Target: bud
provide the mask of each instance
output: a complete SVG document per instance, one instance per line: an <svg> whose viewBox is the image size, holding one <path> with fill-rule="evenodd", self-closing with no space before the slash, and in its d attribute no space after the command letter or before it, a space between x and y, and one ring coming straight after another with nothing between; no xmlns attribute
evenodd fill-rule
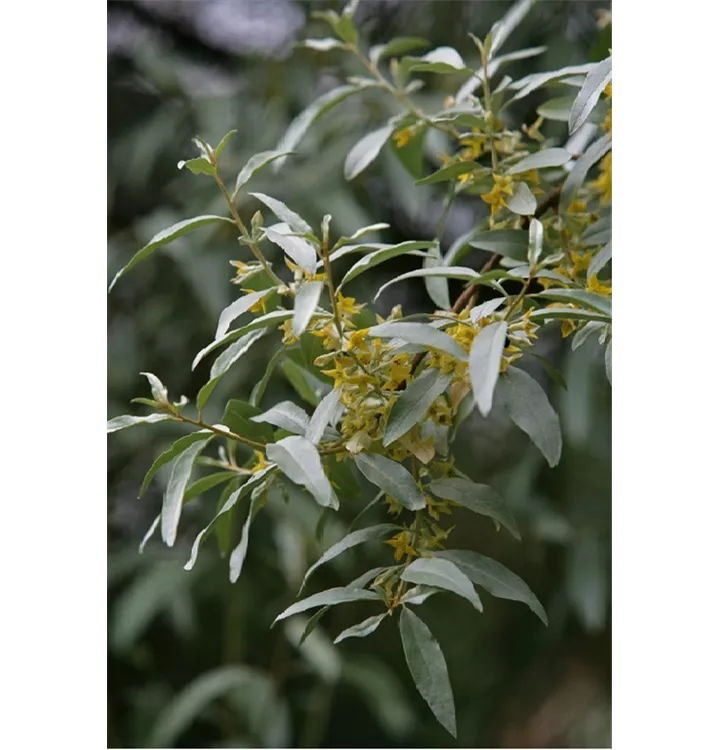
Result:
<svg viewBox="0 0 718 750"><path fill-rule="evenodd" d="M255 229L261 228L263 225L263 218L260 210L257 210L253 216L252 215L251 224L252 228Z"/></svg>

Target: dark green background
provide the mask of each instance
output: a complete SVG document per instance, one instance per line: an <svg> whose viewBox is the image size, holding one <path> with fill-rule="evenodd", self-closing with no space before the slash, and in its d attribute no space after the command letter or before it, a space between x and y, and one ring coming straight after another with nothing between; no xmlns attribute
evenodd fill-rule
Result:
<svg viewBox="0 0 718 750"><path fill-rule="evenodd" d="M202 709L176 740L179 747L254 747L273 742L288 746L365 747L607 747L610 743L610 390L595 339L574 353L556 330L547 330L536 348L565 374L567 392L534 368L560 415L565 445L560 465L551 471L524 435L497 416L467 419L456 445L457 464L478 481L490 483L502 493L518 517L523 542L495 530L487 519L457 510L451 547L474 549L501 561L525 579L548 610L548 629L524 605L482 595L486 611L480 616L464 601L447 595L432 598L419 610L445 650L456 701L460 741L455 742L434 719L415 690L406 669L395 622L389 619L372 637L330 646L338 631L370 614L363 605L343 605L323 621L323 634L298 651L281 628L268 627L296 593L296 579L344 531L363 503L348 502L316 541L317 507L298 491L287 509L280 504L261 513L254 525L247 564L239 583L232 585L213 538L208 540L192 573L182 570L193 537L216 510L218 491L188 506L173 551L154 540L140 557L136 547L160 507L165 473L139 501L136 492L151 461L181 432L161 424L114 434L108 442L108 742L111 747L146 747L156 722L179 692L208 671L229 665L247 665L274 683L287 719L252 720L247 690L228 693ZM156 232L183 218L226 211L212 181L176 169L177 160L196 155L189 139L197 133L213 144L232 127L239 130L223 157L230 181L253 152L274 148L292 118L311 101L361 69L340 54L290 49L298 38L329 36L328 27L308 20L310 10L340 5L276 0L205 2L110 2L108 10L108 279ZM175 243L121 279L108 301L108 415L142 412L128 401L149 391L140 370L155 372L175 396L194 397L208 375L210 361L189 372L194 354L212 339L219 311L236 296L228 260L247 256L232 236L207 229ZM330 212L334 237L381 220L392 225L381 240L430 239L441 211L442 190L416 186L390 150L350 185L342 177L343 157L364 132L381 124L394 109L384 96L373 93L349 99L318 121L279 174L263 173L249 188L281 199L315 226ZM473 66L478 55L466 32L484 35L508 2L362 2L356 18L365 42L377 43L398 35L426 36L434 46L454 45ZM506 69L512 77L606 57L611 29L596 29L596 12L605 2L546 2L539 5L506 44L506 51L546 43L549 51ZM377 545L352 551L316 574L309 591L343 584L365 570L391 560L391 549ZM247 398L280 338L268 336L226 376L211 403L230 397ZM383 315L399 302L407 313L432 307L420 280L396 284L375 307ZM486 214L482 201L457 201L447 223L443 249ZM416 259L402 258L355 283L350 293L365 300L391 275L417 267ZM416 98L427 110L436 109L455 83L436 75ZM271 381L263 406L297 396L279 370ZM545 90L525 99L511 126L532 122ZM259 206L249 199L239 205L246 221ZM462 263L477 267L486 259L475 250ZM565 126L554 124L543 132L565 138ZM205 416L216 422L222 415L217 406ZM379 509L366 522L386 519Z"/></svg>

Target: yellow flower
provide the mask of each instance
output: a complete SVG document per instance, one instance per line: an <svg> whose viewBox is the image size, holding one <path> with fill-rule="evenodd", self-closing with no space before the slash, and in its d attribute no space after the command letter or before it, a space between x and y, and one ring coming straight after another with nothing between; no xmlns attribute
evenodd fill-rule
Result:
<svg viewBox="0 0 718 750"><path fill-rule="evenodd" d="M477 128L472 128L472 135L464 138L460 140L460 144L467 147L460 152L460 161L473 161L479 158L483 152L486 136Z"/></svg>
<svg viewBox="0 0 718 750"><path fill-rule="evenodd" d="M264 453L255 449L254 452L257 462L251 470L252 473L257 473L265 469L269 465L266 461Z"/></svg>
<svg viewBox="0 0 718 750"><path fill-rule="evenodd" d="M300 340L294 336L292 329L292 319L285 320L280 327L284 332L282 342L286 345L290 345Z"/></svg>
<svg viewBox="0 0 718 750"><path fill-rule="evenodd" d="M592 274L588 280L588 284L587 288L591 291L606 296L611 296L612 292L612 286L610 281L603 283L599 280L596 274Z"/></svg>
<svg viewBox="0 0 718 750"><path fill-rule="evenodd" d="M356 304L355 298L349 297L344 297L340 291L337 295L337 305L342 317L354 315L361 311L366 305L364 304Z"/></svg>
<svg viewBox="0 0 718 750"><path fill-rule="evenodd" d="M408 557L418 557L418 554L410 543L411 536L410 532L404 530L385 542L395 548L394 557L396 561L400 561L405 555Z"/></svg>
<svg viewBox="0 0 718 750"><path fill-rule="evenodd" d="M236 274L239 276L243 275L247 273L251 270L251 266L241 261L230 261L230 264L237 269Z"/></svg>
<svg viewBox="0 0 718 750"><path fill-rule="evenodd" d="M574 321L570 319L563 319L561 327L561 333L563 338L566 338L575 330L576 326Z"/></svg>
<svg viewBox="0 0 718 750"><path fill-rule="evenodd" d="M577 200L573 200L567 208L567 213L574 214L585 213L587 209L586 201Z"/></svg>
<svg viewBox="0 0 718 750"><path fill-rule="evenodd" d="M389 380L385 383L384 388L388 390L395 390L403 383L411 377L411 367L405 358L398 357L392 361L389 373Z"/></svg>
<svg viewBox="0 0 718 750"><path fill-rule="evenodd" d="M600 173L598 178L594 181L589 183L589 187L596 189L600 195L600 203L607 204L611 202L612 190L612 152L609 152L602 160L600 166Z"/></svg>
<svg viewBox="0 0 718 750"><path fill-rule="evenodd" d="M528 137L532 139L540 142L545 141L545 137L539 132L541 126L544 120L544 116L540 116L529 128L522 124L522 130Z"/></svg>
<svg viewBox="0 0 718 750"><path fill-rule="evenodd" d="M258 313L261 311L264 315L267 312L266 303L267 294L259 299L256 303L249 308L249 312ZM249 294L255 291L247 288L245 291Z"/></svg>
<svg viewBox="0 0 718 750"><path fill-rule="evenodd" d="M402 148L410 142L414 136L414 131L412 127L407 127L398 131L393 134L393 138L398 148Z"/></svg>
<svg viewBox="0 0 718 750"><path fill-rule="evenodd" d="M606 97L608 98L612 98L612 82L609 82L606 86L603 92Z"/></svg>
<svg viewBox="0 0 718 750"><path fill-rule="evenodd" d="M365 351L370 351L365 341L369 329L360 329L362 330L353 331L349 336L346 345L346 351L351 351L356 348Z"/></svg>

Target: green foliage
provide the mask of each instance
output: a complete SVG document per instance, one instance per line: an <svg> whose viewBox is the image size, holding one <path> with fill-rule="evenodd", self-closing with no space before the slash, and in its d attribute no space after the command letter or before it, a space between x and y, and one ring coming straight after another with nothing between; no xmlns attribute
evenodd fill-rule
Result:
<svg viewBox="0 0 718 750"><path fill-rule="evenodd" d="M191 425L196 431L177 440L153 462L139 490L142 495L163 466L172 463L161 512L141 544L142 548L158 527L167 547L175 545L184 504L226 481L218 512L195 538L185 570L195 567L203 540L215 529L221 549L229 551L229 580L236 583L247 559L252 523L265 507L289 537L296 522L283 517L309 496L322 508L315 535L332 525L342 506L361 495L360 479L380 489L375 499L393 520L346 532L304 574L299 594L316 569L370 540L385 542L393 548L395 565L372 569L351 584L322 590L288 606L274 622L321 607L307 623L286 625L322 661L318 622L337 604L371 600L384 610L341 631L334 641L370 636L397 608L405 658L416 687L440 723L456 737L454 700L445 657L427 625L406 605L419 606L440 591L457 594L482 613L477 584L496 597L523 602L546 624L547 612L525 583L500 563L471 550L444 549L455 525L447 529L445 519L457 505L490 518L520 540L519 522L494 488L469 480L456 465L456 431L476 406L481 420L505 416L530 438L552 468L559 463L563 442L560 420L542 387L520 366L544 331L559 319L564 338L573 335L576 346L600 331L607 379L611 382L611 282L597 278L611 260L611 112L581 155L540 133L538 124L511 129L511 107L537 90L578 77L581 85L568 110L569 134L587 125L603 98L610 98L611 59L496 82L493 77L503 65L543 53L543 46L495 56L535 3L519 0L482 40L472 36L482 61L474 71L455 48L442 45L419 57L405 54L426 45L422 38L398 38L365 52L351 2L340 15L331 10L319 14L337 36L310 40L303 45L314 52L349 55L367 71L369 79L353 79L320 97L293 120L277 147L249 157L238 171L231 195L223 178L220 155L232 152L231 130L214 150L197 138L201 156L178 163L192 174L214 179L229 216L205 215L177 223L156 235L115 275L112 284L159 248L209 223L231 226L244 258L233 262L242 294L221 311L213 341L197 353L192 368L223 346L195 400L196 415L186 414L187 399L171 403L166 386L149 372L152 415L116 417L108 422L108 433L143 423L170 421ZM344 163L344 179L351 180L393 158L420 190L448 189L433 240L354 244L363 236L389 228L385 222L372 223L332 242L331 215L315 226L280 200L262 192L245 193L271 211L280 222L266 227L260 210L247 225L236 205L248 184L278 170L319 118L349 96L365 91L387 96L400 111L378 128L370 129L350 148ZM373 299L398 282L422 278L437 310L409 317L397 306L386 319L344 294L346 285L396 259L419 256L425 267L404 273L391 272ZM221 379L276 325L284 334L265 371L252 373L251 403L229 398L218 425L202 418ZM258 679L248 672L230 671L209 675L186 692L155 729L153 742L169 742L216 696ZM479 206L486 214L442 256L441 243L446 217L457 197ZM441 111L427 113L411 98L421 85L415 74L442 76L452 96ZM285 399L264 410L259 406L276 366L313 411ZM233 447L205 463L218 471L190 484L191 475L201 453L217 436ZM442 138L447 151L441 167L423 165L427 132ZM454 264L474 249L492 254L479 270ZM563 122L564 99L549 99L536 110ZM232 517L244 498L249 498L238 543L232 533ZM353 253L363 255L341 276L337 262ZM253 448L253 456L240 466L233 451ZM452 304L448 279L465 284ZM411 159L401 157L410 144L419 144ZM257 316L232 330L241 315ZM283 506L271 500L278 492L287 496ZM587 178L601 159L595 180ZM316 669L335 674L327 664Z"/></svg>

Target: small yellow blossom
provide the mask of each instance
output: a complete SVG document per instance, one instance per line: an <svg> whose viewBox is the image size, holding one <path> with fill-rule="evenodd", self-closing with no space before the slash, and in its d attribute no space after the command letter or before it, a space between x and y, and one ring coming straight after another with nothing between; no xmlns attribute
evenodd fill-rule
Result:
<svg viewBox="0 0 718 750"><path fill-rule="evenodd" d="M566 338L575 330L576 326L575 322L571 319L563 319L561 327L561 334L563 338Z"/></svg>
<svg viewBox="0 0 718 750"><path fill-rule="evenodd" d="M537 120L529 127L522 125L522 130L528 137L532 139L540 142L545 141L545 137L540 133L540 128L544 120L544 116L539 116Z"/></svg>
<svg viewBox="0 0 718 750"><path fill-rule="evenodd" d="M344 297L340 291L337 295L337 305L342 317L347 317L359 313L366 305L364 304L356 304L355 298L349 297Z"/></svg>
<svg viewBox="0 0 718 750"><path fill-rule="evenodd" d="M292 320L288 318L280 327L284 332L282 342L286 345L290 345L300 340L293 334L292 327Z"/></svg>
<svg viewBox="0 0 718 750"><path fill-rule="evenodd" d="M571 201L567 208L567 213L572 214L576 214L585 213L587 209L587 205L585 201L579 200L575 200Z"/></svg>
<svg viewBox="0 0 718 750"><path fill-rule="evenodd" d="M494 185L490 192L479 195L483 200L491 206L491 215L492 219L501 207L506 206L505 197L513 195L512 181L512 177L508 175L504 176L497 174L493 174Z"/></svg>
<svg viewBox="0 0 718 750"><path fill-rule="evenodd" d="M396 561L400 561L405 555L408 557L418 557L418 554L414 548L410 544L412 534L405 530L404 530L385 542L395 548L394 557Z"/></svg>
<svg viewBox="0 0 718 750"><path fill-rule="evenodd" d="M587 288L591 291L606 296L611 296L612 292L612 286L610 281L605 282L601 282L598 278L596 274L592 274L588 280Z"/></svg>
<svg viewBox="0 0 718 750"><path fill-rule="evenodd" d="M410 142L414 136L414 129L411 127L408 127L401 129L393 134L393 138L398 148L402 148Z"/></svg>
<svg viewBox="0 0 718 750"><path fill-rule="evenodd" d="M253 473L257 473L263 470L269 466L265 458L265 454L261 451L257 450L254 450L254 454L258 462L252 467L251 472Z"/></svg>
<svg viewBox="0 0 718 750"><path fill-rule="evenodd" d="M349 336L346 345L346 351L351 351L355 349L359 349L368 352L369 350L365 340L369 329L360 329L362 330L353 331Z"/></svg>
<svg viewBox="0 0 718 750"><path fill-rule="evenodd" d="M594 181L589 183L589 187L596 189L600 195L600 202L603 204L611 203L612 189L612 152L609 152L602 160L600 166L600 173L598 178Z"/></svg>

